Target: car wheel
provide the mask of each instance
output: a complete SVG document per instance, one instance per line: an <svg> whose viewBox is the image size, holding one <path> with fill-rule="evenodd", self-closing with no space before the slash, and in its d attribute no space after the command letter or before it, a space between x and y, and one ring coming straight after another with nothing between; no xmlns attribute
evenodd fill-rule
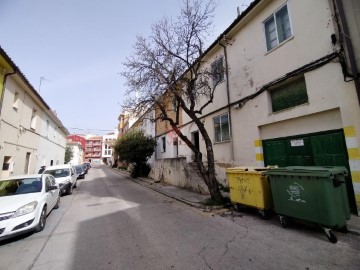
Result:
<svg viewBox="0 0 360 270"><path fill-rule="evenodd" d="M47 215L46 206L44 206L41 213L38 225L36 227L36 232L40 232L41 231L45 228Z"/></svg>
<svg viewBox="0 0 360 270"><path fill-rule="evenodd" d="M77 180L75 180L74 188L77 188Z"/></svg>
<svg viewBox="0 0 360 270"><path fill-rule="evenodd" d="M70 186L67 192L68 195L71 195L73 190L73 185L70 185Z"/></svg>
<svg viewBox="0 0 360 270"><path fill-rule="evenodd" d="M54 209L58 209L60 206L60 195L59 193L58 199L55 206L54 205Z"/></svg>

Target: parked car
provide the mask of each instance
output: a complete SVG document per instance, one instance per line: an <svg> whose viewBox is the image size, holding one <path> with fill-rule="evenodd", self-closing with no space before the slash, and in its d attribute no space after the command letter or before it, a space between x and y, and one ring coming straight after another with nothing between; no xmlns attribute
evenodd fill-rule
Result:
<svg viewBox="0 0 360 270"><path fill-rule="evenodd" d="M89 169L89 168L86 164L82 164L83 168L84 168L85 174L87 174Z"/></svg>
<svg viewBox="0 0 360 270"><path fill-rule="evenodd" d="M91 163L89 162L84 162L84 166L85 164L88 168L89 170L91 167Z"/></svg>
<svg viewBox="0 0 360 270"><path fill-rule="evenodd" d="M85 177L85 169L84 167L86 166L80 165L75 165L75 169L78 176L77 175L77 179L84 179Z"/></svg>
<svg viewBox="0 0 360 270"><path fill-rule="evenodd" d="M63 165L49 166L44 172L44 174L49 174L53 175L60 188L61 194L68 194L68 195L72 194L73 188L76 188L77 184L76 182L77 178L77 175L74 166L70 164L67 164Z"/></svg>
<svg viewBox="0 0 360 270"><path fill-rule="evenodd" d="M44 174L37 174L35 175L24 175L16 176L0 179L0 240L5 239L34 230L38 232L42 231L45 228L47 215L50 213L53 208L59 208L60 202L60 192L59 187L52 175Z"/></svg>

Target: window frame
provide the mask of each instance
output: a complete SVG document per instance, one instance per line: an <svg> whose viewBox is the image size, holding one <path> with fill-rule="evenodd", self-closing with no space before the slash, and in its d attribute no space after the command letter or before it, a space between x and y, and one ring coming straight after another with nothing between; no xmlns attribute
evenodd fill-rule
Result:
<svg viewBox="0 0 360 270"><path fill-rule="evenodd" d="M302 75L297 77L290 80L287 80L276 85L268 89L268 93L270 100L271 113L279 113L279 112L287 110L309 103L309 98L308 91L306 83L306 80L304 75ZM305 87L305 93L298 93L300 92L294 93L299 96L306 94L306 100L298 102L289 102L291 106L289 106L274 110L274 99L273 97L275 92L285 91L289 92L289 87L293 87L300 84L301 83L303 83ZM286 100L290 100L287 97ZM293 88L292 91L294 91ZM275 101L278 102L280 101Z"/></svg>
<svg viewBox="0 0 360 270"><path fill-rule="evenodd" d="M221 56L217 58L211 63L211 73L213 87L219 84L225 80L225 71L224 62L224 58L225 57ZM222 67L221 73L214 73L218 71L219 62L221 62L221 69ZM220 78L217 77L220 76ZM218 82L217 80L218 78Z"/></svg>
<svg viewBox="0 0 360 270"><path fill-rule="evenodd" d="M46 123L46 136L47 138L51 137L49 136L50 132L50 127L51 125L49 120L47 120Z"/></svg>
<svg viewBox="0 0 360 270"><path fill-rule="evenodd" d="M14 95L14 99L13 104L12 106L15 111L18 111L20 99L20 95L19 92L15 92Z"/></svg>
<svg viewBox="0 0 360 270"><path fill-rule="evenodd" d="M230 142L229 141L231 140L230 127L230 121L229 114L227 111L226 113L213 117L214 133L214 143ZM223 139L223 132L222 127L223 123L221 121L222 116L224 116L227 115L228 134L228 138ZM220 140L217 140L216 130L215 123L215 119L218 118L219 118L220 122L219 121L220 129Z"/></svg>
<svg viewBox="0 0 360 270"><path fill-rule="evenodd" d="M30 125L30 129L34 131L36 130L37 122L37 110L35 109L32 110Z"/></svg>
<svg viewBox="0 0 360 270"><path fill-rule="evenodd" d="M278 8L269 16L262 22L263 31L264 35L265 49L266 53L268 53L274 50L294 37L294 33L293 28L292 21L290 13L289 3L287 2L286 2ZM286 6L288 18L289 18L289 24L291 32L291 35L287 38L280 42L279 43L278 25L276 19L276 15L281 9L285 7ZM267 34L266 26L266 22L267 22L272 19L273 19L275 24L276 37L277 43L274 47L270 48L268 48Z"/></svg>
<svg viewBox="0 0 360 270"><path fill-rule="evenodd" d="M162 136L164 137L161 137L161 143L162 141L161 146L161 153L165 153L166 151L166 136Z"/></svg>

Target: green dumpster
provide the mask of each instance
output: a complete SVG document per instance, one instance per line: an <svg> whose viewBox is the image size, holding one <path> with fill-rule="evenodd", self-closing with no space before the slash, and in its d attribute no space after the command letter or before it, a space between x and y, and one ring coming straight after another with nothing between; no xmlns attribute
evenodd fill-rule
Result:
<svg viewBox="0 0 360 270"><path fill-rule="evenodd" d="M350 219L350 211L347 197L345 179L347 172L346 168L342 167L294 167L296 166L273 169L265 172L270 181L275 212L280 215L280 222L285 228L286 224L286 217L289 217L313 223L321 226L324 230L328 238L331 242L336 243L337 239L331 229L347 229L346 220Z"/></svg>

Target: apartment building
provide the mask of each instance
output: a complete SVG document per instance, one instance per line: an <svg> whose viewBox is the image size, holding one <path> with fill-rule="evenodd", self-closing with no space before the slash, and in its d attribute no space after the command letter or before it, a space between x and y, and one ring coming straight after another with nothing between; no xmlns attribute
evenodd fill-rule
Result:
<svg viewBox="0 0 360 270"><path fill-rule="evenodd" d="M1 67L0 78L1 87L0 112L0 161L2 162L1 177L6 177L12 175L37 173L41 166L49 166L64 163L65 150L66 144L66 137L69 133L55 113L47 104L26 78L19 68L15 64L2 48L0 48L0 63Z"/></svg>

